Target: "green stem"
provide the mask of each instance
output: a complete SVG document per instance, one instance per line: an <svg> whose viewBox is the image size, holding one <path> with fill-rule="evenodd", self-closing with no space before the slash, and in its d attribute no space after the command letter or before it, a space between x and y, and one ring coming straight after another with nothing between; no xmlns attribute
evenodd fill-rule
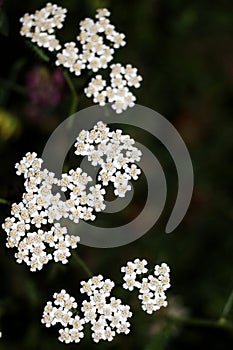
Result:
<svg viewBox="0 0 233 350"><path fill-rule="evenodd" d="M226 329L228 330L233 331L233 324L230 322L221 323L218 321L206 319L195 318L191 318L177 317L169 316L169 320L170 320L175 323L182 323L188 325L199 327L216 328L222 329Z"/></svg>
<svg viewBox="0 0 233 350"><path fill-rule="evenodd" d="M27 44L35 53L40 59L46 62L49 62L50 60L49 56L46 55L43 50L39 48L39 47L28 41L26 42Z"/></svg>
<svg viewBox="0 0 233 350"><path fill-rule="evenodd" d="M76 251L72 251L72 256L77 264L81 266L86 273L89 276L87 277L92 277L93 275L93 274L86 264L85 263L79 256Z"/></svg>
<svg viewBox="0 0 233 350"><path fill-rule="evenodd" d="M0 198L0 204L5 204L10 205L10 202L9 201L2 198Z"/></svg>
<svg viewBox="0 0 233 350"><path fill-rule="evenodd" d="M69 114L72 115L76 112L77 112L78 99L75 87L72 81L68 72L67 71L63 71L64 76L66 80L68 86L72 95L72 99L71 103L70 110Z"/></svg>
<svg viewBox="0 0 233 350"><path fill-rule="evenodd" d="M232 290L225 304L221 315L219 321L220 324L225 324L228 316L233 306L233 290Z"/></svg>

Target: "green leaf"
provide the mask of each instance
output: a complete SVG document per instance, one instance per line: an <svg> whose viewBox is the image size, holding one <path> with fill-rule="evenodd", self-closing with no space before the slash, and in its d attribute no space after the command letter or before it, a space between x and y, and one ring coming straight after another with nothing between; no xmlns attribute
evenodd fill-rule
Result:
<svg viewBox="0 0 233 350"><path fill-rule="evenodd" d="M8 19L4 11L2 10L0 10L0 34L5 35L3 36L8 36L9 34L9 26Z"/></svg>

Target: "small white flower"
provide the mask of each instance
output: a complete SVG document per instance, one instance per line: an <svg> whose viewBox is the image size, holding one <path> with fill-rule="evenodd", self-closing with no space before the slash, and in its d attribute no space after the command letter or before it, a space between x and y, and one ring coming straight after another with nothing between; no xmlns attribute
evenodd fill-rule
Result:
<svg viewBox="0 0 233 350"><path fill-rule="evenodd" d="M65 342L66 344L71 343L72 339L68 328L64 328L66 329L60 329L59 332L60 335L58 339L62 342Z"/></svg>
<svg viewBox="0 0 233 350"><path fill-rule="evenodd" d="M114 48L119 48L120 46L124 46L126 45L126 41L123 39L125 39L125 35L121 33L117 33L118 32L114 33L114 34L111 41L113 41L114 45L113 44Z"/></svg>
<svg viewBox="0 0 233 350"><path fill-rule="evenodd" d="M84 69L85 69L86 66L82 59L81 60L80 58L76 60L74 64L70 67L70 71L73 72L75 72L73 73L77 76L81 75L81 71Z"/></svg>
<svg viewBox="0 0 233 350"><path fill-rule="evenodd" d="M91 81L89 84L87 90L86 88L85 91L86 95L89 96L93 95L96 96L99 92L103 90L106 85L106 81L103 79L101 75L97 75L94 79L93 77ZM88 88L89 88L91 89L88 90Z"/></svg>
<svg viewBox="0 0 233 350"><path fill-rule="evenodd" d="M93 101L101 106L104 106L106 103L106 91L103 91L97 94L95 94Z"/></svg>
<svg viewBox="0 0 233 350"><path fill-rule="evenodd" d="M97 13L95 17L99 19L99 18L108 17L110 16L110 12L105 8L101 8L103 9L97 9Z"/></svg>
<svg viewBox="0 0 233 350"><path fill-rule="evenodd" d="M134 264L136 272L136 274L143 274L147 273L148 269L147 270L146 266L148 263L145 259L141 260L137 258L137 259L134 260Z"/></svg>
<svg viewBox="0 0 233 350"><path fill-rule="evenodd" d="M124 100L117 100L112 104L112 108L116 111L117 114L121 114L123 111L127 109L127 105ZM117 97L117 94L116 95Z"/></svg>
<svg viewBox="0 0 233 350"><path fill-rule="evenodd" d="M127 275L124 277L125 283L123 284L123 288L126 289L130 290L128 291L133 291L136 286L137 286L136 276L136 274L134 279L132 275Z"/></svg>
<svg viewBox="0 0 233 350"><path fill-rule="evenodd" d="M155 266L154 271L155 275L157 276L162 275L166 275L170 273L170 269L169 267L166 263L162 263L161 266L157 265Z"/></svg>
<svg viewBox="0 0 233 350"><path fill-rule="evenodd" d="M130 165L132 166L126 168L125 170L128 175L129 173L130 178L134 179L132 180L137 180L139 175L141 174L141 170L134 164Z"/></svg>

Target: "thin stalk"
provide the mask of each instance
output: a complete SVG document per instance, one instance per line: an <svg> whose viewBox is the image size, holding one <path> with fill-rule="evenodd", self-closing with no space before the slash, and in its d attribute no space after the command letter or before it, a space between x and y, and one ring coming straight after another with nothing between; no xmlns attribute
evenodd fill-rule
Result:
<svg viewBox="0 0 233 350"><path fill-rule="evenodd" d="M225 304L221 315L219 319L219 323L221 324L225 324L227 322L227 318L233 306L233 288Z"/></svg>
<svg viewBox="0 0 233 350"><path fill-rule="evenodd" d="M43 50L39 48L39 47L28 41L26 42L27 44L35 53L42 61L49 62L50 60L49 56L46 55Z"/></svg>
<svg viewBox="0 0 233 350"><path fill-rule="evenodd" d="M71 106L70 105L70 110L69 114L72 115L76 112L77 112L78 98L75 87L72 81L68 72L67 71L63 71L64 76L71 93L72 97Z"/></svg>
<svg viewBox="0 0 233 350"><path fill-rule="evenodd" d="M169 320L170 320L175 323L181 323L193 326L200 327L214 328L230 330L231 331L233 331L233 324L230 322L221 323L217 320L213 320L196 318L191 318L177 317L169 316Z"/></svg>
<svg viewBox="0 0 233 350"><path fill-rule="evenodd" d="M79 256L76 251L72 251L72 256L77 264L85 271L88 276L88 277L92 277L93 275L93 274L86 264Z"/></svg>

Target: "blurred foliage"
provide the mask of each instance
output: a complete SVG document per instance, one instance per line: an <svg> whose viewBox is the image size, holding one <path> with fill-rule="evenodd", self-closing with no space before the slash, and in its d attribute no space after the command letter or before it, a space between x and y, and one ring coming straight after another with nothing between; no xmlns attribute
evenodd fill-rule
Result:
<svg viewBox="0 0 233 350"><path fill-rule="evenodd" d="M2 109L0 109L0 136L2 141L6 141L14 137L20 131L19 120L17 119L11 114L9 112Z"/></svg>
<svg viewBox="0 0 233 350"><path fill-rule="evenodd" d="M113 249L98 249L80 246L78 252L94 273L101 273L115 280L120 280L119 267L134 257L146 257L152 265L165 260L172 268L172 286L168 297L179 297L180 302L150 317L143 313L137 300L128 296L135 309L131 332L128 336L119 336L111 343L96 345L86 338L78 345L66 346L58 342L56 329L47 329L40 324L41 313L47 300L51 300L53 292L64 287L74 296L78 296L79 281L86 277L85 272L74 262L65 267L51 263L41 272L32 274L23 266L16 264L13 257L13 251L6 249L4 232L0 237L1 247L0 261L2 282L0 289L0 328L4 334L0 344L1 350L93 349L143 349L147 350L206 349L232 349L233 333L223 328L186 321L189 317L203 319L218 320L233 286L232 271L233 258L232 253L233 242L232 225L233 214L232 199L232 182L233 170L231 159L233 147L232 99L233 63L232 34L233 12L232 2L225 0L184 1L178 0L117 1L105 0L58 0L58 4L66 6L69 11L64 27L59 34L63 41L72 40L78 34L78 22L85 17L92 17L97 7L108 6L112 12L112 20L118 29L126 34L127 46L116 52L116 60L137 66L144 79L142 86L137 92L138 103L158 111L174 124L187 144L192 158L195 175L195 187L191 206L182 223L171 235L165 235L164 228L174 203L177 186L175 165L164 147L148 135L133 129L126 130L153 151L161 163L166 174L168 185L168 196L164 213L151 231L133 244ZM28 151L42 152L47 139L56 126L68 116L71 99L68 87L59 106L37 106L33 118L29 112L30 100L26 87L26 74L36 65L44 65L52 71L54 64L42 62L19 35L20 24L18 19L25 13L42 7L46 1L28 1L4 0L0 12L1 54L0 77L0 148L2 163L0 170L0 197L12 203L19 200L23 189L22 180L14 174L14 164ZM91 101L79 93L78 100L78 110L91 105ZM9 215L10 205L1 201L1 222ZM87 79L83 77L74 79L76 90L81 91ZM233 309L228 316L233 322ZM171 316L178 320L171 323Z"/></svg>

